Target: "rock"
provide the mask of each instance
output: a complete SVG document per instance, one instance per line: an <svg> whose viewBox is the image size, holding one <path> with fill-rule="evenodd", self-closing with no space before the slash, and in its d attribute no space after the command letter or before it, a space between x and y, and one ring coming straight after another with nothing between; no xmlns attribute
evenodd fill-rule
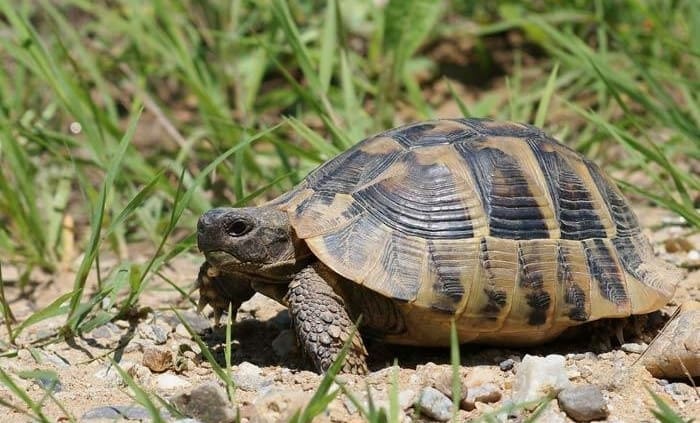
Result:
<svg viewBox="0 0 700 423"><path fill-rule="evenodd" d="M520 365L516 367L516 375L512 390L512 398L515 403L519 403L535 401L547 395L555 395L565 388L570 387L570 382L567 377L564 356L553 354L544 357L525 355ZM535 408L536 404L533 404L529 409Z"/></svg>
<svg viewBox="0 0 700 423"><path fill-rule="evenodd" d="M177 396L172 400L176 408L185 415L192 417L203 423L223 423L235 421L236 417L233 406L230 402L223 388L214 383L210 382L196 387L189 393L184 393Z"/></svg>
<svg viewBox="0 0 700 423"><path fill-rule="evenodd" d="M641 358L641 362L653 376L667 378L687 378L686 372L693 377L700 377L700 302L690 301L681 305L672 319L658 336L651 344Z"/></svg>
<svg viewBox="0 0 700 423"><path fill-rule="evenodd" d="M680 397L693 398L696 394L697 396L696 389L684 383L670 383L666 382L668 383L664 387L664 391L670 395L676 397Z"/></svg>
<svg viewBox="0 0 700 423"><path fill-rule="evenodd" d="M160 373L166 371L172 367L173 363L172 351L164 349L152 347L148 347L144 349L142 360L143 365L147 367L153 372Z"/></svg>
<svg viewBox="0 0 700 423"><path fill-rule="evenodd" d="M571 421L567 419L566 415L560 411L556 401L549 401L545 408L538 416L536 420L537 422L550 423L566 423Z"/></svg>
<svg viewBox="0 0 700 423"><path fill-rule="evenodd" d="M398 398L399 406L402 410L406 410L412 406L416 402L417 396L417 392L412 389L403 389L398 394Z"/></svg>
<svg viewBox="0 0 700 423"><path fill-rule="evenodd" d="M40 351L40 356L41 354L42 359L51 364L57 368L61 369L70 368L71 364L68 360L58 355L57 353L48 351Z"/></svg>
<svg viewBox="0 0 700 423"><path fill-rule="evenodd" d="M667 253L689 252L694 249L694 245L684 237L673 237L665 240L664 244Z"/></svg>
<svg viewBox="0 0 700 423"><path fill-rule="evenodd" d="M451 368L439 367L431 377L431 386L433 387L452 400L453 394L453 374ZM467 388L461 376L457 375L460 391L458 401L462 401L467 396Z"/></svg>
<svg viewBox="0 0 700 423"><path fill-rule="evenodd" d="M113 421L122 419L127 420L150 421L150 413L145 408L138 406L131 406L116 405L112 406L103 406L92 409L84 413L81 417L80 421L99 420L108 420Z"/></svg>
<svg viewBox="0 0 700 423"><path fill-rule="evenodd" d="M146 367L140 364L134 364L126 371L132 379L141 385L146 385L150 384L151 378L151 371Z"/></svg>
<svg viewBox="0 0 700 423"><path fill-rule="evenodd" d="M201 334L210 329L212 325L210 320L198 313L188 310L187 310L180 313L183 319L193 330L196 334ZM189 333L183 326L180 332L178 332L178 326L182 326L182 324L175 313L168 315L164 315L164 320L172 326L176 328L176 333L181 333L184 329L184 337L190 337Z"/></svg>
<svg viewBox="0 0 700 423"><path fill-rule="evenodd" d="M514 366L515 365L515 361L511 358L509 358L499 363L499 368L503 371L507 371L511 370Z"/></svg>
<svg viewBox="0 0 700 423"><path fill-rule="evenodd" d="M272 389L269 392L255 400L255 406L258 414L251 421L255 423L272 423L289 421L296 411L306 406L311 399L312 393L296 390L286 390Z"/></svg>
<svg viewBox="0 0 700 423"><path fill-rule="evenodd" d="M285 358L291 354L296 353L298 350L296 336L293 330L286 329L281 331L277 337L272 341L271 345L273 350L277 356L281 358Z"/></svg>
<svg viewBox="0 0 700 423"><path fill-rule="evenodd" d="M468 389L474 387L488 383L494 383L503 379L503 374L497 369L487 366L473 366L468 372L464 379L465 384Z"/></svg>
<svg viewBox="0 0 700 423"><path fill-rule="evenodd" d="M93 374L94 377L104 383L108 386L120 386L124 384L124 382L120 374L116 368L110 363ZM121 369L128 373L134 363L126 360L119 363Z"/></svg>
<svg viewBox="0 0 700 423"><path fill-rule="evenodd" d="M476 408L476 402L487 403L493 403L498 401L502 398L502 394L498 386L492 383L487 383L485 384L468 388L466 397L460 402L460 407L465 410L470 411Z"/></svg>
<svg viewBox="0 0 700 423"><path fill-rule="evenodd" d="M620 346L621 350L628 353L641 354L646 350L647 346L646 344L642 343L641 344L635 343L626 343Z"/></svg>
<svg viewBox="0 0 700 423"><path fill-rule="evenodd" d="M452 416L452 403L448 397L433 387L426 387L421 392L417 404L420 410L420 413L438 421L449 421Z"/></svg>
<svg viewBox="0 0 700 423"><path fill-rule="evenodd" d="M165 391L174 390L184 388L191 386L190 382L176 375L166 373L158 376L155 382L157 390Z"/></svg>
<svg viewBox="0 0 700 423"><path fill-rule="evenodd" d="M144 339L152 340L154 344L159 345L165 344L167 342L170 330L170 328L164 324L140 324L138 327L138 334Z"/></svg>
<svg viewBox="0 0 700 423"><path fill-rule="evenodd" d="M560 407L568 416L574 420L584 422L595 420L605 419L608 414L607 404L602 392L596 385L580 385L566 388L559 392L558 397L558 402Z"/></svg>
<svg viewBox="0 0 700 423"><path fill-rule="evenodd" d="M383 392L378 395L376 390L372 395L372 402L374 407L376 411L383 410L388 417L390 414L390 401L387 395ZM407 419L407 415L405 414L400 402L399 403L399 408L397 411L397 421L402 422ZM369 399L365 398L362 402L365 409L369 409Z"/></svg>
<svg viewBox="0 0 700 423"><path fill-rule="evenodd" d="M62 391L63 386L59 379L57 378L55 374L44 374L41 372L33 379L36 384L44 390L52 393L56 393Z"/></svg>
<svg viewBox="0 0 700 423"><path fill-rule="evenodd" d="M101 347L110 347L118 342L124 331L112 322L109 322L100 326L85 334L84 337L89 342Z"/></svg>
<svg viewBox="0 0 700 423"><path fill-rule="evenodd" d="M263 387L272 384L272 380L265 378L261 375L261 369L257 366L248 362L242 362L233 374L233 379L236 385L236 387L246 391L255 391L259 390Z"/></svg>

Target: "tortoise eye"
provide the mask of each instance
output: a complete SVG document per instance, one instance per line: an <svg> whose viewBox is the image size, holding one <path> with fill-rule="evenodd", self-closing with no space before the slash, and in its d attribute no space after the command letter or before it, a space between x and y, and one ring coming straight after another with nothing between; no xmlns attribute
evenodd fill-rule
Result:
<svg viewBox="0 0 700 423"><path fill-rule="evenodd" d="M252 224L244 220L236 219L230 223L227 227L227 233L232 236L237 237L244 235L249 232L252 228Z"/></svg>

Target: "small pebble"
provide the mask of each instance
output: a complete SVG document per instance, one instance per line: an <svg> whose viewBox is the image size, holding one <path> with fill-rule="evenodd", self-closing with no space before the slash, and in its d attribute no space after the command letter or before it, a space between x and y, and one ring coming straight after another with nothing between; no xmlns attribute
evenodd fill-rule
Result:
<svg viewBox="0 0 700 423"><path fill-rule="evenodd" d="M421 391L418 402L421 414L425 414L427 416L438 421L449 421L452 416L452 403L449 398L433 387L426 387Z"/></svg>
<svg viewBox="0 0 700 423"><path fill-rule="evenodd" d="M46 361L50 363L59 369L64 368L69 368L71 364L68 360L58 355L57 353L48 351L40 351L41 357Z"/></svg>
<svg viewBox="0 0 700 423"><path fill-rule="evenodd" d="M566 423L570 421L559 409L555 401L550 401L546 406L544 410L538 415L536 421L544 423Z"/></svg>
<svg viewBox="0 0 700 423"><path fill-rule="evenodd" d="M180 313L183 319L196 333L201 334L210 329L213 323L208 319L200 314L189 310L185 311ZM168 322L172 326L173 324L176 328L182 324L176 315L164 315L164 321ZM189 332L183 327L186 337L189 337Z"/></svg>
<svg viewBox="0 0 700 423"><path fill-rule="evenodd" d="M626 343L620 346L620 348L624 351L630 353L638 354L642 354L646 349L647 348L647 344L641 343L643 344L633 343Z"/></svg>
<svg viewBox="0 0 700 423"><path fill-rule="evenodd" d="M180 394L172 400L177 409L186 415L194 418L203 423L225 423L235 421L236 416L234 409L227 396L224 390L215 383L210 382L196 387L189 393Z"/></svg>
<svg viewBox="0 0 700 423"><path fill-rule="evenodd" d="M563 390L558 394L558 402L561 409L572 419L576 421L583 422L605 419L608 414L607 404L602 392L596 385L580 385L570 387Z"/></svg>
<svg viewBox="0 0 700 423"><path fill-rule="evenodd" d="M54 393L62 391L63 387L61 383L57 378L52 375L39 375L38 377L34 378L34 382L44 390Z"/></svg>
<svg viewBox="0 0 700 423"><path fill-rule="evenodd" d="M80 421L99 420L130 420L149 421L151 417L150 413L145 408L138 406L132 406L115 405L111 406L103 406L91 409L84 413L81 417Z"/></svg>
<svg viewBox="0 0 700 423"><path fill-rule="evenodd" d="M683 237L674 237L667 239L664 243L665 248L667 253L688 252L693 250L693 244Z"/></svg>
<svg viewBox="0 0 700 423"><path fill-rule="evenodd" d="M172 367L173 361L172 352L169 350L153 347L146 347L143 353L142 363L152 371L158 373L166 371Z"/></svg>
<svg viewBox="0 0 700 423"><path fill-rule="evenodd" d="M307 405L311 398L312 392L306 392L299 390L273 389L264 395L257 398L254 403L257 414L255 421L261 423L266 423L287 422L300 409Z"/></svg>
<svg viewBox="0 0 700 423"><path fill-rule="evenodd" d="M694 397L697 394L694 387L684 383L670 383L664 386L664 391L671 395L678 396L682 396L690 398Z"/></svg>
<svg viewBox="0 0 700 423"><path fill-rule="evenodd" d="M173 390L187 387L192 386L190 382L176 375L166 373L159 375L156 379L156 385L157 389L164 391Z"/></svg>
<svg viewBox="0 0 700 423"><path fill-rule="evenodd" d="M498 386L492 383L486 383L486 384L475 386L468 389L466 398L461 401L460 406L465 410L470 411L476 408L476 402L487 403L493 403L499 401L502 396L501 392Z"/></svg>
<svg viewBox="0 0 700 423"><path fill-rule="evenodd" d="M499 367L503 372L513 369L515 362L513 359L509 358L499 363Z"/></svg>
<svg viewBox="0 0 700 423"><path fill-rule="evenodd" d="M435 373L431 377L431 382L432 386L446 396L451 399L453 395L452 391L453 387L453 373L451 368L440 367L435 369ZM467 397L467 388L462 378L457 375L460 389L460 397L457 399L460 401Z"/></svg>
<svg viewBox="0 0 700 423"><path fill-rule="evenodd" d="M398 399L399 405L402 410L406 410L412 406L416 400L417 396L417 391L410 389L405 389L400 391L398 395Z"/></svg>
<svg viewBox="0 0 700 423"><path fill-rule="evenodd" d="M105 366L94 373L94 377L105 383L109 386L120 386L124 384L124 382L120 374L116 368L110 363ZM122 369L128 372L129 370L135 363L127 361L123 361L119 364Z"/></svg>
<svg viewBox="0 0 700 423"><path fill-rule="evenodd" d="M272 380L265 378L261 375L261 368L249 362L243 362L238 365L237 369L233 374L233 379L237 387L245 391L255 391L259 390L263 387L272 384Z"/></svg>
<svg viewBox="0 0 700 423"><path fill-rule="evenodd" d="M566 373L565 362L565 357L560 355L552 354L545 357L527 355L523 358L522 362L516 369L516 377L512 389L512 393L513 401L517 403L529 402L537 400L547 395L555 394L571 385ZM534 403L532 407L537 406Z"/></svg>
<svg viewBox="0 0 700 423"><path fill-rule="evenodd" d="M150 384L152 372L146 367L140 364L133 364L126 372L131 376L133 380L142 385L146 385Z"/></svg>
<svg viewBox="0 0 700 423"><path fill-rule="evenodd" d="M170 329L163 324L142 324L138 326L138 332L141 338L150 340L157 345L161 345L167 342Z"/></svg>

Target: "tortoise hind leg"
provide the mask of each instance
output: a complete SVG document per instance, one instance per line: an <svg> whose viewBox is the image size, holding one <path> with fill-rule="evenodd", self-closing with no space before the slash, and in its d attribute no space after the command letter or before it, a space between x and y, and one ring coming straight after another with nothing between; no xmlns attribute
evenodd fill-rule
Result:
<svg viewBox="0 0 700 423"><path fill-rule="evenodd" d="M354 326L344 305L344 301L320 275L313 266L309 266L298 273L290 284L286 299L296 334L304 350L313 361L317 370L323 372L327 370L337 357L344 345L349 339ZM352 340L342 368L342 373L363 374L367 373L366 357L367 353L359 333L357 331Z"/></svg>

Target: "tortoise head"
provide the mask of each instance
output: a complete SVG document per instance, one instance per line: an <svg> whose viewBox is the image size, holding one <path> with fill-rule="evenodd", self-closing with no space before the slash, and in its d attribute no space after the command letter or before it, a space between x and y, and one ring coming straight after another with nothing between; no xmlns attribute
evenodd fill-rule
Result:
<svg viewBox="0 0 700 423"><path fill-rule="evenodd" d="M212 267L222 272L240 274L274 280L285 280L303 266L311 254L303 241L296 236L286 213L275 208L264 207L230 208L216 208L208 211L200 217L197 227L197 236L198 246Z"/></svg>

